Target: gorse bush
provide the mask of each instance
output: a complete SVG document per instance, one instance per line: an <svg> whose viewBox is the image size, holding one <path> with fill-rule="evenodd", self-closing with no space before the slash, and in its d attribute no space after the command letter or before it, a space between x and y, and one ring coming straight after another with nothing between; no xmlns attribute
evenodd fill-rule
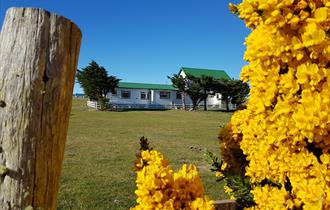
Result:
<svg viewBox="0 0 330 210"><path fill-rule="evenodd" d="M230 123L221 135L223 156L228 165L228 169L244 174L251 182L251 191L255 204L249 209L330 209L330 82L330 30L330 0L243 0L239 5L230 4L230 9L241 18L252 31L246 40L246 51L244 57L249 64L242 69L241 76L242 80L251 84L250 97L247 103L247 109L235 112ZM232 155L235 150L239 154L242 150L243 157L246 161L246 167L237 161L237 155Z"/></svg>
<svg viewBox="0 0 330 210"><path fill-rule="evenodd" d="M248 164L246 157L243 152L240 148L239 144L240 142L236 139L232 137L232 132L231 127L229 124L220 130L219 138L221 159L218 163L217 159L213 158L213 164L214 168L212 170L216 171L216 175L219 179L218 182L224 180L225 184L224 188L225 192L229 195L231 199L235 199L237 204L236 205L237 209L242 209L246 207L252 207L255 203L253 197L251 193L252 186L249 177L245 177L245 169Z"/></svg>
<svg viewBox="0 0 330 210"><path fill-rule="evenodd" d="M216 177L218 177L217 181L224 181L225 187L224 185L224 190L230 197L230 199L236 200L236 209L242 209L245 207L249 207L254 205L255 203L251 194L251 184L249 178L245 177L242 173L243 172L242 168L232 167L243 164L236 162L236 160L231 159L231 155L233 155L236 153L236 149L232 150L230 149L228 150L224 150L224 157L222 154L222 160L218 160L218 158L212 153L208 151L205 153L207 160L211 167L210 169L215 172ZM227 146L221 143L221 149ZM230 159L226 159L226 157L230 157ZM223 160L227 160L227 162L223 161Z"/></svg>
<svg viewBox="0 0 330 210"><path fill-rule="evenodd" d="M214 210L213 201L204 195L204 188L199 175L197 169L194 165L188 165L184 164L178 172L174 172L163 155L159 152L150 148L146 138L142 137L140 140L141 149L137 156L135 163L136 173L137 171L137 177L136 181L137 189L135 193L137 196L137 206L131 209L133 210L146 209L159 209L176 210L180 209L185 210Z"/></svg>

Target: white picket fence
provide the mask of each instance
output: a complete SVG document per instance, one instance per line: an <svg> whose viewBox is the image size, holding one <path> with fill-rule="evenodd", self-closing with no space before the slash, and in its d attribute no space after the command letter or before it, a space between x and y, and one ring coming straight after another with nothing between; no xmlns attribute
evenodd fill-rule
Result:
<svg viewBox="0 0 330 210"><path fill-rule="evenodd" d="M97 101L89 101L88 99L87 103L87 107L92 109L99 110L100 108L100 106Z"/></svg>
<svg viewBox="0 0 330 210"><path fill-rule="evenodd" d="M164 105L158 104L110 104L109 107L110 110L115 110L134 109L157 109L161 110L166 109L182 109L182 104L168 104ZM209 110L226 110L226 105L224 104L220 104L218 105L208 105L207 108ZM93 109L98 110L100 109L100 105L95 101L87 101L87 107ZM229 104L229 108L230 110L234 110L236 109L236 105L234 104ZM186 108L188 110L193 108L192 104L188 104L187 103ZM198 105L198 109L203 109L205 105Z"/></svg>

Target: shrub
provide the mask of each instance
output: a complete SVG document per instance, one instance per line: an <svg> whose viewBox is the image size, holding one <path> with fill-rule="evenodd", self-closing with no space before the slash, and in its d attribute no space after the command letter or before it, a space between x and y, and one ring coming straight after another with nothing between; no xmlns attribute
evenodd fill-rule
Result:
<svg viewBox="0 0 330 210"><path fill-rule="evenodd" d="M197 169L194 165L188 165L184 164L178 172L174 172L163 155L159 152L150 148L146 138L142 137L140 140L141 149L136 158L135 165L137 175L136 184L138 189L134 192L137 196L137 206L131 209L133 210L146 209L160 209L175 210L179 209L188 210L196 210L201 209L210 210L214 210L213 201L204 195L204 189L199 175Z"/></svg>
<svg viewBox="0 0 330 210"><path fill-rule="evenodd" d="M222 160L218 163L217 158L211 158L214 166L213 170L216 171L216 175L221 178L217 181L225 180L225 185L224 189L227 194L229 194L231 199L235 199L237 204L236 203L237 209L242 209L246 207L250 207L254 205L253 197L251 193L252 186L249 177L245 177L245 169L248 163L245 156L240 148L239 144L241 136L233 139L232 129L230 124L221 129L219 134L220 152ZM208 155L211 157L213 156L210 154Z"/></svg>
<svg viewBox="0 0 330 210"><path fill-rule="evenodd" d="M235 163L232 159L231 154L238 146L246 157L247 165L244 170L245 176L250 179L253 198L256 204L250 209L330 209L330 133L330 63L330 41L329 37L330 21L330 2L326 0L244 0L239 5L230 4L230 9L240 17L252 31L245 43L247 48L244 57L249 63L241 71L241 79L251 85L250 95L246 109L238 111L233 115L229 127L230 132L226 134L224 144L229 146L223 147L224 157L235 170Z"/></svg>

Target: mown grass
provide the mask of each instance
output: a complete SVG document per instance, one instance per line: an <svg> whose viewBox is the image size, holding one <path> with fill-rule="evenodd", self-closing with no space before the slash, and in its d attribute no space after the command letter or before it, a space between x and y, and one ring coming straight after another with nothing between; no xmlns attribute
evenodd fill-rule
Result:
<svg viewBox="0 0 330 210"><path fill-rule="evenodd" d="M162 152L169 160L174 169L178 169L184 163L193 163L198 167L204 184L206 193L213 199L221 199L226 197L222 189L222 183L215 182L215 177L209 170L203 154L205 148L217 154L219 150L217 137L220 126L228 121L232 114L214 111L202 112L204 111L190 112L178 110L164 111L141 111L107 112L87 111L84 100L74 100L72 110L63 166L62 170L60 191L58 203L58 210L82 210L91 209L95 210L112 209L128 209L135 205L135 174L133 170L133 162L139 146L139 138L143 136L147 137L154 148Z"/></svg>

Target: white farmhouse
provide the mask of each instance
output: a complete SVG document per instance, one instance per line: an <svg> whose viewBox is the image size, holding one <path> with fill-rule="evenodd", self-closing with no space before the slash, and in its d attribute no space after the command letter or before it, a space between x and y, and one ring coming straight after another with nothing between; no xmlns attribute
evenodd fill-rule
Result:
<svg viewBox="0 0 330 210"><path fill-rule="evenodd" d="M110 99L110 103L113 107L124 108L162 108L166 109L177 108L182 106L182 101L180 92L178 92L176 88L171 85L159 84L133 83L129 82L119 82L118 88L116 88L116 92L114 94L108 93L106 97ZM222 70L218 70L202 69L182 67L178 73L184 77L188 74L190 74L196 77L199 77L203 75L207 76L211 76L217 79L223 78L230 79L226 72ZM207 100L207 105L210 106L222 108L224 105L224 101L221 100L221 94L217 94L215 95L210 95ZM192 102L188 95L186 95L185 97L186 107L192 106ZM199 105L203 105L202 101Z"/></svg>
<svg viewBox="0 0 330 210"><path fill-rule="evenodd" d="M128 108L170 108L175 105L181 103L181 97L180 93L176 91L176 88L171 85L159 84L134 83L126 82L119 82L118 87L115 94L109 93L106 97L110 99L110 103L114 106Z"/></svg>

